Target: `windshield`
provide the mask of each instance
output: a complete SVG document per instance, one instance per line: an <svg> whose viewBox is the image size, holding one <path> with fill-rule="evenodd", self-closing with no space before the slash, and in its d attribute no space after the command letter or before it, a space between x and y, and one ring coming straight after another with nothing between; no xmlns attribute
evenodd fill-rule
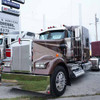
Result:
<svg viewBox="0 0 100 100"><path fill-rule="evenodd" d="M0 45L2 45L3 39L0 39Z"/></svg>
<svg viewBox="0 0 100 100"><path fill-rule="evenodd" d="M27 35L30 36L36 37L35 36L35 34L30 32L27 32Z"/></svg>
<svg viewBox="0 0 100 100"><path fill-rule="evenodd" d="M19 34L19 31L13 31L9 34Z"/></svg>
<svg viewBox="0 0 100 100"><path fill-rule="evenodd" d="M26 33L25 31L25 34L23 30L22 33L23 34L22 38L33 39L35 38L35 33L29 32Z"/></svg>
<svg viewBox="0 0 100 100"><path fill-rule="evenodd" d="M65 35L65 31L64 30L60 30L58 31L51 31L40 34L40 35L39 39L44 40L50 39L51 40L59 39L63 39Z"/></svg>

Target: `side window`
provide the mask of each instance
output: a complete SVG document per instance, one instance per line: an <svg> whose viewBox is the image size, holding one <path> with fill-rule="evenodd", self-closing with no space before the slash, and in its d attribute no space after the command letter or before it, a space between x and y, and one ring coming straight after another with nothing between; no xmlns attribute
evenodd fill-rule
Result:
<svg viewBox="0 0 100 100"><path fill-rule="evenodd" d="M89 47L89 38L86 38L86 47Z"/></svg>
<svg viewBox="0 0 100 100"><path fill-rule="evenodd" d="M67 38L70 38L71 37L71 33L72 32L68 31L67 36Z"/></svg>
<svg viewBox="0 0 100 100"><path fill-rule="evenodd" d="M11 42L15 41L14 37L13 39L12 37Z"/></svg>

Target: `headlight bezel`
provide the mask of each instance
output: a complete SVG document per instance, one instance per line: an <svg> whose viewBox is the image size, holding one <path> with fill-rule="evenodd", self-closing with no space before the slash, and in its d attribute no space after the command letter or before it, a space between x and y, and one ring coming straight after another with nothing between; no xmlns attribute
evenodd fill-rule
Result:
<svg viewBox="0 0 100 100"><path fill-rule="evenodd" d="M43 63L35 63L35 68L40 69L45 69L46 67L47 66Z"/></svg>
<svg viewBox="0 0 100 100"><path fill-rule="evenodd" d="M35 64L35 68L40 69L46 69L49 62L36 62Z"/></svg>

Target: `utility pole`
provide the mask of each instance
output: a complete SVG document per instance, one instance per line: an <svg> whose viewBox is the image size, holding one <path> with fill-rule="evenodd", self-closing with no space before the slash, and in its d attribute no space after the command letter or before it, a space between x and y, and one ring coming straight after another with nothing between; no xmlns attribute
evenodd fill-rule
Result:
<svg viewBox="0 0 100 100"><path fill-rule="evenodd" d="M100 20L97 18L97 14L95 14L95 24L96 36L96 41L98 41L98 37L97 28L97 22Z"/></svg>

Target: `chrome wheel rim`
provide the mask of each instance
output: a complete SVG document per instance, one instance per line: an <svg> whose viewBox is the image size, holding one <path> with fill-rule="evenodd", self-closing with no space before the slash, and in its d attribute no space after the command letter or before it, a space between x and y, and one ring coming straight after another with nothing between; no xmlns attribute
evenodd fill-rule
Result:
<svg viewBox="0 0 100 100"><path fill-rule="evenodd" d="M56 81L56 89L61 92L61 90L62 92L66 84L66 81L65 74L61 71L57 74L56 78L55 83Z"/></svg>

